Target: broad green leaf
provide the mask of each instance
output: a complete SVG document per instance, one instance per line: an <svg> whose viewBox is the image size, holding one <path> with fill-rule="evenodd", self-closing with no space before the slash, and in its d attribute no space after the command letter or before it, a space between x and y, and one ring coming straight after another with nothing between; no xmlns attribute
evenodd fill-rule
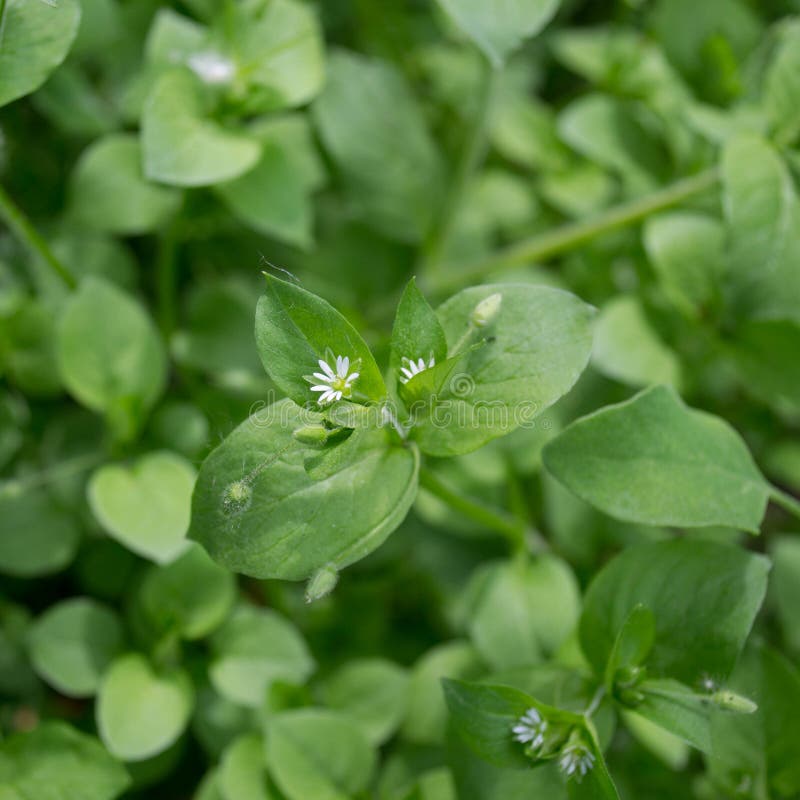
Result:
<svg viewBox="0 0 800 800"><path fill-rule="evenodd" d="M208 31L204 26L170 8L158 8L154 16L145 41L145 55L150 62L166 65L177 63L185 63L192 54L200 52L208 45Z"/></svg>
<svg viewBox="0 0 800 800"><path fill-rule="evenodd" d="M94 141L82 154L72 175L70 210L75 219L88 228L124 235L142 234L158 229L176 212L181 200L180 192L150 183L144 179L141 170L141 150L138 138L130 134L113 134Z"/></svg>
<svg viewBox="0 0 800 800"><path fill-rule="evenodd" d="M620 800L619 794L607 768L604 757L591 726L591 721L587 720L586 724L589 728L584 735L584 739L594 759L591 769L580 780L576 777L566 777L567 793L570 800Z"/></svg>
<svg viewBox="0 0 800 800"><path fill-rule="evenodd" d="M214 759L220 758L225 750L239 737L253 731L258 725L258 710L233 702L217 693L213 686L207 685L199 688L192 724L192 732L207 753Z"/></svg>
<svg viewBox="0 0 800 800"><path fill-rule="evenodd" d="M217 780L217 787L222 800L272 800L274 794L268 789L266 767L264 761L264 744L261 736L257 734L248 734L239 737L227 748L222 757Z"/></svg>
<svg viewBox="0 0 800 800"><path fill-rule="evenodd" d="M241 705L259 707L265 699L267 690L273 682L279 681L297 685L302 685L314 670L314 662L302 637L293 625L274 611L241 605L213 636L211 644L213 655L209 670L212 683L223 696Z"/></svg>
<svg viewBox="0 0 800 800"><path fill-rule="evenodd" d="M746 784L763 786L770 797L794 797L800 792L800 762L797 758L797 742L800 735L800 673L783 655L764 645L753 645L747 649L731 677L730 688L751 698L758 704L758 710L752 714L735 714L717 709L712 714L712 757L709 761L710 772L732 791L744 780Z"/></svg>
<svg viewBox="0 0 800 800"><path fill-rule="evenodd" d="M5 800L101 800L115 800L129 787L130 779L122 765L112 758L95 738L80 732L63 722L49 721L41 724L31 732L15 734L0 743L0 796Z"/></svg>
<svg viewBox="0 0 800 800"><path fill-rule="evenodd" d="M661 142L638 119L634 106L622 100L601 94L590 94L575 100L559 114L558 127L561 138L574 149L595 163L619 173L634 190L640 192L653 188L658 177L663 173L666 156Z"/></svg>
<svg viewBox="0 0 800 800"><path fill-rule="evenodd" d="M389 446L384 430L364 430L357 453L323 479L317 481L307 473L305 462L320 451L297 442L292 433L307 424L310 415L287 399L263 409L241 425L203 462L193 500L191 537L201 543L218 562L229 569L262 578L305 579L322 567L342 568L360 559L379 546L402 521L416 494L419 457L415 448Z"/></svg>
<svg viewBox="0 0 800 800"><path fill-rule="evenodd" d="M592 364L600 372L608 377L638 388L656 383L661 383L676 386L680 386L681 368L680 363L675 353L665 345L651 326L639 300L633 296L618 296L609 302L601 311L594 330L594 345L592 353Z"/></svg>
<svg viewBox="0 0 800 800"><path fill-rule="evenodd" d="M698 692L672 679L645 681L636 688L644 695L643 701L633 707L632 711L676 736L688 744L704 752L711 752L710 705L706 697L698 696Z"/></svg>
<svg viewBox="0 0 800 800"><path fill-rule="evenodd" d="M56 4L23 0L7 0L3 9L0 31L0 106L33 92L46 80L50 73L64 61L77 34L81 15L81 8L77 0L61 0Z"/></svg>
<svg viewBox="0 0 800 800"><path fill-rule="evenodd" d="M136 603L144 618L152 629L163 633L176 632L183 637L191 640L205 637L221 625L233 606L236 596L236 580L231 573L214 563L199 545L193 545L190 549L170 564L160 567L152 567L145 576L136 594Z"/></svg>
<svg viewBox="0 0 800 800"><path fill-rule="evenodd" d="M60 571L72 561L77 551L81 536L80 530L75 520L43 489L24 490L10 482L0 486L0 572L9 575L29 578L51 574Z"/></svg>
<svg viewBox="0 0 800 800"><path fill-rule="evenodd" d="M765 111L775 138L781 144L788 144L795 141L800 131L800 22L791 19L782 26L779 32L779 42L765 76L764 95Z"/></svg>
<svg viewBox="0 0 800 800"><path fill-rule="evenodd" d="M306 115L290 114L279 117L270 117L257 121L248 128L249 133L262 143L262 156L255 168L239 178L216 186L218 192L234 214L244 223L265 234L302 248L307 248L312 244L313 209L310 194L320 187L325 179L325 172Z"/></svg>
<svg viewBox="0 0 800 800"><path fill-rule="evenodd" d="M711 217L694 212L676 211L651 217L644 225L644 243L648 257L658 277L665 294L678 308L695 316L707 309L715 300L720 290L720 281L724 268L724 245L725 233L722 225Z"/></svg>
<svg viewBox="0 0 800 800"><path fill-rule="evenodd" d="M268 3L246 4L236 14L231 45L240 77L265 95L258 105L266 110L298 106L306 103L318 93L324 81L325 73L322 31L312 8L295 0L272 0Z"/></svg>
<svg viewBox="0 0 800 800"><path fill-rule="evenodd" d="M187 726L194 702L194 691L188 675L181 669L158 672L142 655L131 653L117 659L105 675L101 684L96 709L97 725L103 742L112 754L126 761L141 761L162 753L179 738Z"/></svg>
<svg viewBox="0 0 800 800"><path fill-rule="evenodd" d="M437 2L452 19L480 48L495 67L500 67L509 55L521 45L526 39L536 35L553 17L559 6L559 0L441 0Z"/></svg>
<svg viewBox="0 0 800 800"><path fill-rule="evenodd" d="M725 280L726 293L732 314L737 318L798 319L800 304L800 272L795 268L800 255L800 205L792 177L778 153L765 140L753 135L742 135L728 142L723 150L722 161L723 198L729 237L728 268Z"/></svg>
<svg viewBox="0 0 800 800"><path fill-rule="evenodd" d="M751 396L779 413L791 418L800 415L800 360L796 357L800 347L800 317L790 320L760 320L747 322L740 326L732 340L727 343L740 378L743 389Z"/></svg>
<svg viewBox="0 0 800 800"><path fill-rule="evenodd" d="M158 563L166 564L174 560L189 547L186 536L190 520L190 503L195 480L195 472L190 462L176 454L164 451L143 455L130 467L113 464L102 466L91 477L87 491L92 511L107 532L130 550Z"/></svg>
<svg viewBox="0 0 800 800"><path fill-rule="evenodd" d="M613 646L610 652L604 673L606 686L609 692L613 691L618 669L626 670L641 665L652 649L655 637L655 620L653 612L646 606L641 603L632 608L618 632Z"/></svg>
<svg viewBox="0 0 800 800"><path fill-rule="evenodd" d="M71 598L54 605L36 620L28 633L28 647L33 665L39 675L59 692L70 697L90 697L95 693L105 670L120 651L123 641L122 625L116 613L107 607L87 598Z"/></svg>
<svg viewBox="0 0 800 800"><path fill-rule="evenodd" d="M547 707L539 703L527 694L513 687L469 683L462 681L447 679L443 683L450 719L457 733L479 757L496 766L523 768L533 766L533 761L526 755L524 746L515 740L512 729L516 722L532 707L542 712Z"/></svg>
<svg viewBox="0 0 800 800"><path fill-rule="evenodd" d="M146 102L142 118L142 143L144 174L147 179L178 186L206 186L239 177L257 164L261 151L259 143L247 135L227 130L206 116L200 86L188 71L175 70L164 74L154 86Z"/></svg>
<svg viewBox="0 0 800 800"><path fill-rule="evenodd" d="M56 319L52 304L42 299L33 298L20 304L16 312L0 322L0 333L4 340L3 349L7 351L5 358L8 375L17 387L30 396L46 396L61 393L62 387L56 357Z"/></svg>
<svg viewBox="0 0 800 800"><path fill-rule="evenodd" d="M776 539L771 546L770 553L773 563L772 579L770 585L770 598L775 609L783 631L783 636L791 651L800 653L800 618L796 612L800 606L800 538L795 535L785 535Z"/></svg>
<svg viewBox="0 0 800 800"><path fill-rule="evenodd" d="M125 293L102 279L88 277L70 297L58 323L57 338L57 355L59 370L65 385L78 401L92 410L105 413L122 437L129 436L161 393L166 379L166 359L159 336L151 319L140 305Z"/></svg>
<svg viewBox="0 0 800 800"><path fill-rule="evenodd" d="M422 113L410 88L401 74L390 64L339 50L330 59L326 86L313 108L313 115L323 143L344 178L350 203L359 214L382 233L393 238L414 243L422 239L439 207L443 177L443 167L441 157L426 127Z"/></svg>
<svg viewBox="0 0 800 800"><path fill-rule="evenodd" d="M404 359L417 363L421 358L426 366L432 361L441 362L447 358L447 344L444 332L436 315L412 278L407 285L399 302L392 331L391 344L391 366L396 372L396 377L401 381L404 376L398 371L405 365Z"/></svg>
<svg viewBox="0 0 800 800"><path fill-rule="evenodd" d="M278 787L288 800L345 800L364 791L367 787L375 766L375 753L357 724L344 715L331 711L307 708L284 712L270 718L267 725L265 753L268 770Z"/></svg>
<svg viewBox="0 0 800 800"><path fill-rule="evenodd" d="M463 290L439 307L437 313L451 350L460 342L475 346L450 366L446 364L434 371L441 381L429 405L411 410L416 426L412 434L426 454L438 456L466 453L521 426L530 426L535 418L567 392L575 383L586 366L591 350L590 320L593 310L572 294L540 285L516 284L492 284ZM485 328L476 328L471 320L476 306L494 295L499 295L499 306L494 317ZM423 373L408 384L407 389L428 376Z"/></svg>
<svg viewBox="0 0 800 800"><path fill-rule="evenodd" d="M583 651L598 675L603 675L617 636L634 608L641 605L652 611L655 622L655 640L644 663L650 676L674 678L691 687L699 686L702 679L709 676L721 681L728 675L747 637L764 597L769 563L765 558L731 546L705 541L683 539L638 545L628 548L606 565L594 578L586 594L580 626L580 640Z"/></svg>
<svg viewBox="0 0 800 800"><path fill-rule="evenodd" d="M193 800L226 800L221 791L220 784L219 768L211 768L206 774L200 782L195 792L192 796Z"/></svg>
<svg viewBox="0 0 800 800"><path fill-rule="evenodd" d="M684 769L688 763L691 751L689 746L681 739L650 720L629 710L622 710L620 715L625 727L634 738L645 748L674 771L679 771Z"/></svg>
<svg viewBox="0 0 800 800"><path fill-rule="evenodd" d="M770 495L770 486L761 475L743 441L727 422L706 413L688 408L673 391L665 387L655 387L640 393L630 400L598 411L573 423L544 447L543 458L547 470L572 492L602 511L618 519L646 524L691 527L726 525L757 533Z"/></svg>
<svg viewBox="0 0 800 800"><path fill-rule="evenodd" d="M409 679L405 670L390 661L376 658L349 661L335 672L322 684L320 694L325 706L344 713L359 725L372 745L379 746L392 736L404 718L408 704Z"/></svg>
<svg viewBox="0 0 800 800"><path fill-rule="evenodd" d="M266 293L260 298L257 308L255 326L256 343L265 369L274 382L299 405L305 405L321 396L311 391L313 373L325 373L318 360L325 360L334 371L337 366L330 360L340 356L349 358L351 366L350 372L357 371L360 376L352 383L353 399L382 400L386 395L386 388L380 371L367 345L352 325L325 300L294 284L268 276Z"/></svg>
<svg viewBox="0 0 800 800"><path fill-rule="evenodd" d="M420 658L412 670L408 711L401 732L404 738L416 744L441 744L444 740L447 723L447 711L442 686L442 678L474 679L483 674L486 668L475 648L467 642L453 641L435 647Z"/></svg>
<svg viewBox="0 0 800 800"><path fill-rule="evenodd" d="M479 576L476 594L469 616L469 633L474 645L488 665L498 671L530 666L541 662L553 654L573 631L580 615L580 592L576 579L567 564L554 556L543 556L531 562L511 562L496 564Z"/></svg>

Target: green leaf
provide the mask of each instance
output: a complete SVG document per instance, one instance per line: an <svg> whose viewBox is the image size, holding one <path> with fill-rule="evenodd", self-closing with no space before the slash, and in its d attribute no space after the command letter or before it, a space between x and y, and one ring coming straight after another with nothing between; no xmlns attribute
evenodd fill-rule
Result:
<svg viewBox="0 0 800 800"><path fill-rule="evenodd" d="M199 545L193 545L190 549L170 564L162 567L152 567L144 577L136 596L137 607L152 629L163 633L176 632L185 639L193 640L205 637L222 624L233 606L236 596L236 582L234 576L211 560Z"/></svg>
<svg viewBox="0 0 800 800"><path fill-rule="evenodd" d="M640 666L652 649L655 638L655 618L653 612L646 606L639 604L633 607L618 632L612 649L609 655L605 670L605 681L608 692L613 691L617 671Z"/></svg>
<svg viewBox="0 0 800 800"><path fill-rule="evenodd" d="M644 243L648 257L657 275L665 295L676 307L696 317L712 304L720 290L720 283L724 268L724 247L725 233L722 224L711 217L694 212L676 211L653 216L644 225Z"/></svg>
<svg viewBox="0 0 800 800"><path fill-rule="evenodd" d="M112 754L126 761L141 761L159 754L175 742L187 726L194 702L194 691L188 675L182 670L156 672L144 657L131 652L117 659L103 678L96 706L97 725L103 742Z"/></svg>
<svg viewBox="0 0 800 800"><path fill-rule="evenodd" d="M402 737L417 744L441 744L444 740L447 723L447 711L442 686L442 678L474 679L485 672L485 666L475 648L467 642L451 641L437 646L422 656L414 666L411 678L408 712L402 728Z"/></svg>
<svg viewBox="0 0 800 800"><path fill-rule="evenodd" d="M470 683L449 679L442 681L451 721L459 735L474 753L495 766L524 768L533 766L533 761L526 755L524 746L515 740L512 731L514 725L530 708L554 710L539 703L527 694L512 687Z"/></svg>
<svg viewBox="0 0 800 800"><path fill-rule="evenodd" d="M602 511L618 519L646 524L691 527L726 525L757 533L768 501L770 487L760 473L741 438L726 422L707 413L687 408L673 391L665 387L655 387L640 393L628 401L602 409L573 423L544 447L543 458L547 470L572 492Z"/></svg>
<svg viewBox="0 0 800 800"><path fill-rule="evenodd" d="M266 768L264 761L264 744L261 736L257 734L247 734L239 737L227 748L222 757L217 782L218 790L222 800L271 800L274 796L268 788Z"/></svg>
<svg viewBox="0 0 800 800"><path fill-rule="evenodd" d="M406 287L398 305L391 336L391 353L390 366L396 371L398 378L402 378L399 372L404 358L416 362L421 358L427 366L433 358L437 362L443 362L447 356L447 345L445 334L435 313L412 278Z"/></svg>
<svg viewBox="0 0 800 800"><path fill-rule="evenodd" d="M732 314L737 318L798 319L800 304L800 272L795 268L800 255L800 205L791 175L777 152L764 140L754 135L741 135L730 140L724 148L722 158L723 200L729 236L728 269L725 286Z"/></svg>
<svg viewBox="0 0 800 800"><path fill-rule="evenodd" d="M249 132L263 144L262 158L254 169L237 179L218 185L217 190L232 212L244 223L265 234L302 248L307 248L313 243L313 208L310 194L325 182L325 173L307 116L298 114L291 114L259 120L248 128Z"/></svg>
<svg viewBox="0 0 800 800"><path fill-rule="evenodd" d="M663 343L652 327L639 300L633 296L619 296L611 300L602 310L596 323L592 363L597 370L608 377L638 388L657 383L679 386L681 381L681 365L675 353Z"/></svg>
<svg viewBox="0 0 800 800"><path fill-rule="evenodd" d="M553 654L574 629L580 615L580 592L576 579L567 564L554 556L543 556L531 562L510 562L497 564L484 571L476 588L477 595L470 610L469 627L470 637L478 651L489 666L498 671L530 666L541 662Z"/></svg>
<svg viewBox="0 0 800 800"><path fill-rule="evenodd" d="M646 681L636 687L644 696L643 701L634 707L633 712L654 723L697 749L708 753L712 751L710 720L710 705L708 697L698 696L697 692L677 681L668 679Z"/></svg>
<svg viewBox="0 0 800 800"><path fill-rule="evenodd" d="M306 377L322 371L319 361L343 356L349 358L352 368L349 372L358 371L359 376L353 384L353 394L355 399L382 400L386 395L386 388L381 373L367 345L352 325L325 300L298 286L267 275L267 289L257 305L255 328L256 342L265 369L276 385L299 405L305 405L321 396L310 391L312 384Z"/></svg>
<svg viewBox="0 0 800 800"><path fill-rule="evenodd" d="M644 663L650 676L675 678L688 686L699 686L705 676L724 681L747 637L764 597L769 563L765 558L731 546L705 541L683 539L638 545L624 550L597 574L586 593L580 627L580 640L583 651L598 675L603 675L620 631L634 608L640 605L651 610L655 621L655 641Z"/></svg>
<svg viewBox="0 0 800 800"><path fill-rule="evenodd" d="M257 87L264 95L259 105L264 111L303 105L317 95L325 79L323 36L314 11L303 3L292 0L272 0L268 3L248 4L236 11L232 47L239 74L252 87Z"/></svg>
<svg viewBox="0 0 800 800"><path fill-rule="evenodd" d="M340 668L323 683L320 694L325 706L344 713L359 725L372 746L380 746L392 736L404 718L407 708L409 689L409 677L404 669L385 659L354 659Z"/></svg>
<svg viewBox="0 0 800 800"><path fill-rule="evenodd" d="M77 551L81 536L80 530L75 520L59 506L44 489L22 490L11 482L0 487L0 573L14 576L30 578L47 575L60 571L72 561Z"/></svg>
<svg viewBox="0 0 800 800"><path fill-rule="evenodd" d="M265 752L268 770L278 787L289 800L345 800L365 790L375 767L375 753L359 727L346 716L330 711L309 708L283 712L270 718L267 727Z"/></svg>
<svg viewBox="0 0 800 800"><path fill-rule="evenodd" d="M41 724L31 732L17 734L6 739L0 745L0 796L5 800L23 800L29 798L39 800L113 800L121 795L130 784L130 779L122 766L110 756L96 739L78 731L63 722L49 721Z"/></svg>
<svg viewBox="0 0 800 800"><path fill-rule="evenodd" d="M103 673L120 651L123 641L122 626L117 614L107 607L87 598L71 598L54 605L35 621L28 634L28 647L34 668L44 680L62 694L72 697L91 697L97 690Z"/></svg>
<svg viewBox="0 0 800 800"><path fill-rule="evenodd" d="M0 32L0 106L33 92L46 80L50 73L64 61L77 34L81 15L81 8L77 0L60 0L57 5L41 2L30 2L26 0L7 0L3 11Z"/></svg>
<svg viewBox="0 0 800 800"><path fill-rule="evenodd" d="M245 135L228 131L206 116L199 85L189 72L176 70L164 74L154 86L146 102L142 118L142 142L144 173L147 179L179 186L202 186L211 185L237 177L255 166L261 154L260 143Z"/></svg>
<svg viewBox="0 0 800 800"><path fill-rule="evenodd" d="M715 710L712 717L713 758L709 762L710 773L732 792L744 780L747 785L763 786L769 797L793 797L800 791L800 763L797 758L797 743L800 736L800 673L783 655L764 645L754 645L746 650L731 678L730 688L752 698L759 706L754 714L731 714L722 710Z"/></svg>
<svg viewBox="0 0 800 800"><path fill-rule="evenodd" d="M499 0L437 0L439 5L452 19L480 48L495 67L500 67L509 55L527 39L539 33L555 14L559 6L559 0L513 0L506 2Z"/></svg>
<svg viewBox="0 0 800 800"><path fill-rule="evenodd" d="M422 113L410 88L401 74L391 64L340 50L331 56L325 89L313 107L314 119L323 143L341 172L348 190L348 199L358 213L379 231L390 237L411 243L420 242L439 207L444 172L441 157L426 127Z"/></svg>
<svg viewBox="0 0 800 800"><path fill-rule="evenodd" d="M308 423L310 415L287 399L263 409L237 428L203 463L194 494L191 537L203 544L215 560L232 570L262 578L305 579L323 567L342 568L359 560L378 547L403 520L416 494L419 457L415 448L388 446L384 430L364 430L358 452L321 480L315 480L306 471L306 460L320 451L297 442L292 433Z"/></svg>
<svg viewBox="0 0 800 800"><path fill-rule="evenodd" d="M784 535L779 537L771 544L770 553L773 563L773 568L770 586L770 597L777 612L785 640L791 650L795 652L800 651L800 618L795 611L800 605L800 539L795 535Z"/></svg>
<svg viewBox="0 0 800 800"><path fill-rule="evenodd" d="M108 533L132 551L158 563L165 564L173 561L190 546L185 537L190 523L190 500L195 481L195 472L190 462L179 455L166 451L143 455L130 467L113 464L102 466L92 475L87 489L89 502L94 514Z"/></svg>
<svg viewBox="0 0 800 800"><path fill-rule="evenodd" d="M141 173L141 148L137 137L130 134L113 134L96 140L83 152L72 174L70 211L75 219L88 228L123 235L135 235L157 230L175 213L181 202L180 193L175 190L148 183Z"/></svg>
<svg viewBox="0 0 800 800"><path fill-rule="evenodd" d="M293 625L274 611L241 605L214 635L211 643L213 655L209 670L212 683L223 696L241 705L259 707L264 700L269 686L277 681L301 686L314 671L314 662L302 637Z"/></svg>
<svg viewBox="0 0 800 800"><path fill-rule="evenodd" d="M416 426L412 433L425 454L445 456L468 452L523 425L530 426L535 418L567 392L585 369L591 350L590 320L593 310L572 294L545 286L522 284L492 284L463 290L439 307L437 313L452 352L459 342L476 345L473 350L464 352L455 363L443 364L434 374L440 377L441 385L434 394L432 406L413 409ZM478 304L494 295L500 295L500 304L495 316L486 327L474 327L472 316ZM425 372L414 381L427 378ZM413 388L414 380L406 388Z"/></svg>
<svg viewBox="0 0 800 800"><path fill-rule="evenodd" d="M166 376L166 361L163 346L151 319L139 304L122 291L102 279L86 278L70 297L59 320L57 332L57 360L63 382L78 401L92 410L105 413L124 435L129 436L162 392Z"/></svg>
<svg viewBox="0 0 800 800"><path fill-rule="evenodd" d="M797 20L789 18L779 29L779 42L765 75L764 82L764 108L776 141L780 144L788 144L794 142L800 132L800 67L800 25Z"/></svg>

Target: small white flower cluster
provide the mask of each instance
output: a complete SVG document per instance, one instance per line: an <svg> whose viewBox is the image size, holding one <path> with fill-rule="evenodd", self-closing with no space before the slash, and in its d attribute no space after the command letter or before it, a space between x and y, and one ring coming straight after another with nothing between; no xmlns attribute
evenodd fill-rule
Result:
<svg viewBox="0 0 800 800"><path fill-rule="evenodd" d="M559 759L559 766L566 777L570 778L574 777L579 781L593 768L595 761L595 757L591 751L582 743L573 743L566 746L563 750Z"/></svg>
<svg viewBox="0 0 800 800"><path fill-rule="evenodd" d="M548 725L546 720L543 719L538 710L530 707L512 728L515 740L523 744L529 745L531 749L539 749L543 744Z"/></svg>
<svg viewBox="0 0 800 800"><path fill-rule="evenodd" d="M435 366L435 359L432 355L427 364L422 357L415 361L406 357L402 357L400 371L404 377L400 377L400 382L404 384L408 383L413 377L427 369Z"/></svg>
<svg viewBox="0 0 800 800"><path fill-rule="evenodd" d="M353 384L360 374L358 371L350 372L350 359L346 356L336 356L335 363L335 369L326 361L320 358L318 362L322 372L313 373L313 378L320 383L311 386L311 391L321 393L317 399L318 405L323 406L350 396Z"/></svg>

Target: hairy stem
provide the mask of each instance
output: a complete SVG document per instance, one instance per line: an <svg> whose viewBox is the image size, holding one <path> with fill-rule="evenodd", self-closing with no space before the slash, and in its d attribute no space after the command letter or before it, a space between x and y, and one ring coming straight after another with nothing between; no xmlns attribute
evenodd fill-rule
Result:
<svg viewBox="0 0 800 800"><path fill-rule="evenodd" d="M491 114L491 109L496 86L500 72L491 66L486 59L482 59L484 70L483 78L474 116L467 134L439 213L423 246L422 258L423 264L422 272L435 270L440 261L442 252L449 238L470 182L485 153L487 136Z"/></svg>
<svg viewBox="0 0 800 800"><path fill-rule="evenodd" d="M77 283L71 272L55 256L45 241L36 230L27 217L12 200L1 185L0 188L0 217L23 245L27 247L34 256L42 259L58 276L68 288L74 289Z"/></svg>
<svg viewBox="0 0 800 800"><path fill-rule="evenodd" d="M420 486L425 489L462 515L505 537L511 545L515 552L530 550L541 552L547 549L547 543L538 532L531 529L524 523L502 510L492 508L462 495L446 483L428 468L423 466L420 472Z"/></svg>
<svg viewBox="0 0 800 800"><path fill-rule="evenodd" d="M504 248L478 261L460 268L455 266L443 270L439 276L433 276L429 283L432 290L441 291L453 289L511 266L545 260L555 255L572 249L602 234L639 222L654 213L674 206L713 187L719 179L719 173L715 167L693 176L682 179L647 196L630 201L609 209L588 220L569 223Z"/></svg>

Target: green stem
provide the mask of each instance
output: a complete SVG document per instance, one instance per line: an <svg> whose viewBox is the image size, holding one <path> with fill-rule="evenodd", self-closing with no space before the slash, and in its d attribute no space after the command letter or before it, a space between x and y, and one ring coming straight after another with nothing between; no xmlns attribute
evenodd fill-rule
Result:
<svg viewBox="0 0 800 800"><path fill-rule="evenodd" d="M6 193L2 186L0 186L0 216L21 243L27 247L34 256L42 259L58 276L68 288L74 289L77 283L73 275L54 255L45 241L39 234L25 215Z"/></svg>
<svg viewBox="0 0 800 800"><path fill-rule="evenodd" d="M771 496L775 503L781 507L790 514L800 520L800 501L789 494L773 486Z"/></svg>
<svg viewBox="0 0 800 800"><path fill-rule="evenodd" d="M500 510L489 507L460 494L446 483L428 468L423 466L420 471L420 486L425 489L462 515L505 537L516 553L530 549L540 553L547 549L547 544L537 532L533 531L523 522Z"/></svg>
<svg viewBox="0 0 800 800"><path fill-rule="evenodd" d="M485 153L493 98L500 71L491 66L487 59L482 59L484 66L484 73L476 110L467 134L439 213L423 246L422 261L422 272L435 269L439 264L442 252L449 239L470 182Z"/></svg>
<svg viewBox="0 0 800 800"><path fill-rule="evenodd" d="M583 713L585 717L589 718L592 717L597 710L603 699L606 693L606 689L605 685L600 685L597 689L588 706Z"/></svg>
<svg viewBox="0 0 800 800"><path fill-rule="evenodd" d="M541 261L574 248L600 235L638 222L654 213L674 206L713 187L719 179L719 173L715 167L693 176L682 179L658 191L607 210L588 220L570 223L509 246L474 263L461 268L454 266L444 269L439 280L433 279L431 288L438 292L458 287L502 269L526 263Z"/></svg>

